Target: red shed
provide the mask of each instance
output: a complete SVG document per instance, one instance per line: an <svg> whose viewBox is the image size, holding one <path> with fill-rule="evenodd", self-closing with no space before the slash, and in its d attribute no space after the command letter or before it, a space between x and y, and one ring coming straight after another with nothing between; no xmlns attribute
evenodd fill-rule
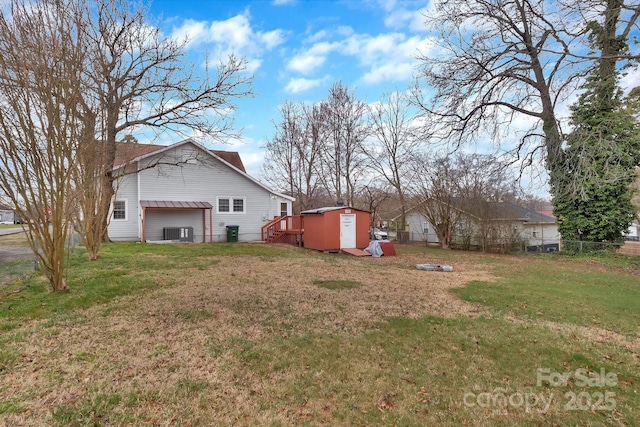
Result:
<svg viewBox="0 0 640 427"><path fill-rule="evenodd" d="M304 226L304 248L328 251L338 251L342 249L364 249L369 245L370 212L349 207L339 206L337 207L327 207L309 210L301 212Z"/></svg>

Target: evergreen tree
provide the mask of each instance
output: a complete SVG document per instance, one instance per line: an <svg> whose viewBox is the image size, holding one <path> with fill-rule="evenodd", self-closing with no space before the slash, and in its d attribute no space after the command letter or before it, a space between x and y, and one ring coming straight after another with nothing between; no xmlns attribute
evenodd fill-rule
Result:
<svg viewBox="0 0 640 427"><path fill-rule="evenodd" d="M635 118L625 104L619 84L619 71L616 67L617 59L627 51L626 39L615 35L615 28L619 18L619 0L608 0L604 23L591 22L589 26L592 46L601 52L599 61L589 75L583 87L585 91L572 108L571 122L574 129L566 140L561 159L551 171L551 188L553 196L554 212L558 220L558 227L567 248L571 241L605 242L622 242L624 233L637 213L631 201L633 193L631 186L636 177L636 167L640 161L640 133ZM574 186L575 182L581 182L580 186Z"/></svg>

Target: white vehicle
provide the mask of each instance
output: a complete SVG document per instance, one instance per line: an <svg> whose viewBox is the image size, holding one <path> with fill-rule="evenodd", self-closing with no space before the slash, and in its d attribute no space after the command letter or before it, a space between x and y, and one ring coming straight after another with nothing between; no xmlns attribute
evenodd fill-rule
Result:
<svg viewBox="0 0 640 427"><path fill-rule="evenodd" d="M372 233L373 236L375 240L388 240L388 236L387 232L378 228L373 228Z"/></svg>

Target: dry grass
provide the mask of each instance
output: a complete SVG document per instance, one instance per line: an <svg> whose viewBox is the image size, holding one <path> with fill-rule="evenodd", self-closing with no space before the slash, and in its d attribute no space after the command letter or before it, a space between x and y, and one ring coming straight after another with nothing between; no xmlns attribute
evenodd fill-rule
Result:
<svg viewBox="0 0 640 427"><path fill-rule="evenodd" d="M52 408L85 405L89 396L117 396L117 408L126 399L127 417L157 425L171 424L171 417L184 413L202 422L214 419L232 424L251 413L252 423L262 424L268 420L287 420L289 416L259 409L253 395L259 392L260 382L250 385L237 381L237 351L249 350L255 343L276 337L286 339L316 333L355 335L374 328L388 317L399 316L415 318L429 314L441 316L475 315L479 308L458 299L447 291L473 280L489 280L488 272L457 263L455 273L431 273L415 269L415 263L426 262L420 254L393 258L365 259L334 255L301 259L246 257L222 257L211 268L180 272L176 286L162 286L167 281L174 282L176 271L156 275L157 290L143 294L121 298L108 307L95 307L82 313L80 318L52 328L36 321L27 327L37 331L18 344L20 361L3 377L0 399L17 399L26 411L9 419L11 425L48 424ZM362 283L357 289L329 290L313 285L313 280L348 280ZM207 388L206 395L188 388ZM180 397L181 393L193 393L193 398ZM172 407L186 403L190 408Z"/></svg>
<svg viewBox="0 0 640 427"><path fill-rule="evenodd" d="M20 232L12 234L4 235L0 235L0 247L5 246L13 246L17 247L28 248L29 246L28 242L24 233Z"/></svg>
<svg viewBox="0 0 640 427"><path fill-rule="evenodd" d="M526 258L438 252L441 259L408 250L397 257L363 258L312 253L302 257L238 256L202 256L193 260L193 266L148 270L156 286L57 318L29 322L4 334L11 365L0 370L0 426L79 425L415 425L423 422L432 425L560 425L566 415L575 423L583 416L592 416L585 424L602 421L616 425L631 425L619 414L568 413L557 406L549 416L512 410L507 417L481 408L466 408L461 404L464 391L490 391L498 385L512 390L529 390L537 367L568 367L606 351L619 364L640 363L633 347L618 355L605 346L618 344L614 338L595 345L583 330L543 321L525 322L517 318L495 316L488 308L461 300L451 291L473 281L493 282L494 261L504 266L526 263ZM453 264L454 272L427 272L415 269L418 263ZM339 281L359 284L349 289L327 289L313 283ZM144 260L166 265L171 257L165 253L144 253ZM635 400L620 397L618 407L628 415ZM399 326L388 327L394 317ZM402 321L413 324L403 330ZM625 381L636 379L621 373Z"/></svg>

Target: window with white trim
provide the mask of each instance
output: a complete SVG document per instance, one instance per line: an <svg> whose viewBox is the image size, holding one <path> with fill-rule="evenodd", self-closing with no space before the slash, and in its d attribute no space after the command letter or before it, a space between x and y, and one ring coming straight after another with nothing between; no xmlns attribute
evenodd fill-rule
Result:
<svg viewBox="0 0 640 427"><path fill-rule="evenodd" d="M218 213L245 213L246 205L245 198L241 197L232 197L224 198L226 197L221 197L217 199Z"/></svg>
<svg viewBox="0 0 640 427"><path fill-rule="evenodd" d="M127 221L127 200L115 200L113 203L112 220L117 221Z"/></svg>

